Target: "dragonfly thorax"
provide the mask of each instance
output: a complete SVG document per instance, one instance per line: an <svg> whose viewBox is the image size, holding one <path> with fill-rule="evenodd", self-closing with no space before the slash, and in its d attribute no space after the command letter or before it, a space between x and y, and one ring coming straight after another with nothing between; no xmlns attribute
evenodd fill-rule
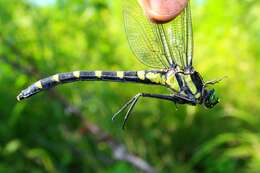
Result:
<svg viewBox="0 0 260 173"><path fill-rule="evenodd" d="M167 86L171 89L176 89L176 78L175 74L178 72L174 69L170 69L165 75L165 80L166 78L165 82L166 86Z"/></svg>

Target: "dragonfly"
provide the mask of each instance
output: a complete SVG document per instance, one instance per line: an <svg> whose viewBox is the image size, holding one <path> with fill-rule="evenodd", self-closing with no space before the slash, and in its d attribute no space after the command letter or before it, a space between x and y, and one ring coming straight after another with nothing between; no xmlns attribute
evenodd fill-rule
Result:
<svg viewBox="0 0 260 173"><path fill-rule="evenodd" d="M52 88L57 85L62 84L80 81L99 81L126 82L131 82L152 85L159 85L168 88L170 93L168 94L144 93L138 93L122 106L112 117L113 120L121 111L126 111L122 127L123 129L132 111L140 97L148 98L152 98L171 101L176 104L194 105L202 105L207 108L212 108L220 101L214 89L210 89L209 85L213 85L221 80L214 80L205 82L199 72L197 72L193 66L193 35L191 11L189 1L182 12L173 21L163 24L157 24L150 21L144 14L142 9L136 0L127 0L123 2L124 10L123 10L125 30L131 50L140 62L151 68L150 70L128 71L104 71L100 70L92 71L76 71L56 74L40 80L21 91L17 98L20 101L44 90Z"/></svg>

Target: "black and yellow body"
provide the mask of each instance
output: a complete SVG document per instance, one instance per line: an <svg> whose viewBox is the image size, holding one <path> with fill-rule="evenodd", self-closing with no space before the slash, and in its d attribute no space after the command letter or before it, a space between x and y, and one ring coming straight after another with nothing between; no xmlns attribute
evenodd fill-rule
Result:
<svg viewBox="0 0 260 173"><path fill-rule="evenodd" d="M123 110L129 107L129 108L125 116L124 125L128 118L139 97L146 97L172 101L173 102L179 104L185 104L194 105L201 104L208 108L214 107L218 102L214 89L208 90L207 85L217 83L219 80L204 82L200 74L194 70L192 63L193 61L193 37L191 13L189 2L181 14L172 21L166 24L154 24L145 17L141 7L136 0L124 0L124 13L125 29L129 44L133 52L142 63L154 69L163 69L161 70L125 71L77 71L57 74L38 81L22 91L17 97L18 101L29 97L43 90L48 89L61 84L79 81L102 81L125 82L131 82L144 84L159 85L166 87L172 92L170 94L138 93L123 106L113 117L114 117Z"/></svg>
<svg viewBox="0 0 260 173"><path fill-rule="evenodd" d="M166 86L172 89L175 82L175 77L174 73L169 71L163 70L154 70L132 71L101 71L77 71L65 73L60 73L40 80L31 85L20 93L17 97L17 100L21 100L29 97L43 90L49 89L60 84L75 82L80 81L101 81L124 82L131 82L145 84L157 85L161 85Z"/></svg>
<svg viewBox="0 0 260 173"><path fill-rule="evenodd" d="M130 107L125 117L124 126L127 119L129 115L136 103L139 97L146 97L160 99L164 100L168 100L178 104L187 104L192 105L203 104L210 108L215 105L214 104L218 102L214 95L214 90L208 91L204 89L204 83L199 73L193 70L188 75L181 71L175 70L179 68L175 68L177 67L166 70L167 69L155 70L129 71L77 71L65 73L60 73L40 80L31 85L24 90L17 96L17 100L22 100L28 98L37 93L44 90L52 88L60 84L70 83L74 82L83 81L101 81L124 82L131 82L143 84L156 85L160 85L166 87L172 91L172 94L166 95L161 94L139 93L127 102L113 117L129 106ZM192 91L186 81L188 76L196 89L196 92L192 92ZM211 100L215 100L217 101L212 102Z"/></svg>

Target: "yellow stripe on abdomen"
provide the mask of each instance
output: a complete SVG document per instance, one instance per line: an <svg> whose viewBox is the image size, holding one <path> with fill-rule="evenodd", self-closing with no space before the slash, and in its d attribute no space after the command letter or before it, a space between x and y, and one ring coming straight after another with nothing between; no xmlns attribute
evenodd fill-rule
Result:
<svg viewBox="0 0 260 173"><path fill-rule="evenodd" d="M55 75L53 75L52 78L53 81L57 82L61 81L59 79L59 75L57 74Z"/></svg>
<svg viewBox="0 0 260 173"><path fill-rule="evenodd" d="M124 72L122 71L117 71L116 74L118 78L123 79L124 77Z"/></svg>
<svg viewBox="0 0 260 173"><path fill-rule="evenodd" d="M154 83L161 84L165 84L165 76L160 73L150 72L149 72L145 75L146 79L147 79Z"/></svg>
<svg viewBox="0 0 260 173"><path fill-rule="evenodd" d="M142 80L145 80L145 71L137 71L137 77Z"/></svg>
<svg viewBox="0 0 260 173"><path fill-rule="evenodd" d="M73 74L74 77L79 78L80 78L80 71L74 71Z"/></svg>
<svg viewBox="0 0 260 173"><path fill-rule="evenodd" d="M35 86L40 89L44 88L43 87L41 83L41 81L39 81L35 83Z"/></svg>
<svg viewBox="0 0 260 173"><path fill-rule="evenodd" d="M102 71L95 71L95 76L99 78L103 77L102 76Z"/></svg>

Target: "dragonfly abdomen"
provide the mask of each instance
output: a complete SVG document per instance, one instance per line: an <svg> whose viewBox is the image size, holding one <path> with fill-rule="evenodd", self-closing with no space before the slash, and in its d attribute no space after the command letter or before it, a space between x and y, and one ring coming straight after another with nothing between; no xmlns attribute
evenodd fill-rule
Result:
<svg viewBox="0 0 260 173"><path fill-rule="evenodd" d="M29 97L43 90L52 88L53 87L60 84L69 83L79 81L101 81L124 82L131 82L147 84L164 84L165 82L165 75L162 71L158 70L145 70L143 71L75 71L73 72L56 74L52 76L42 79L33 84L24 90L17 96L17 100L21 100Z"/></svg>

